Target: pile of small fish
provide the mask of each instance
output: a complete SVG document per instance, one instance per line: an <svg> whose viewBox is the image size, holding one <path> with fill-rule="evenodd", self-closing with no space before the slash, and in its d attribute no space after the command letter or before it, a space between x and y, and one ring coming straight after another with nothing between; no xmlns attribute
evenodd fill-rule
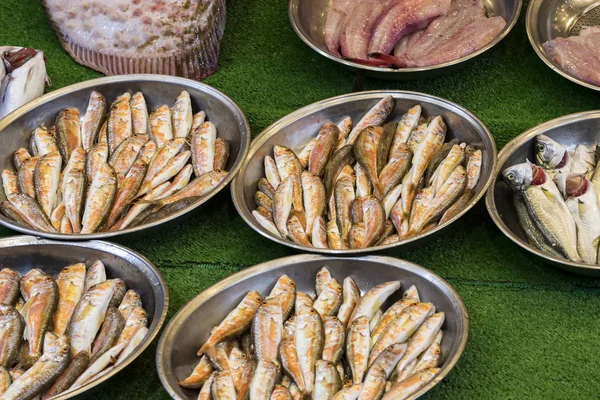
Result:
<svg viewBox="0 0 600 400"><path fill-rule="evenodd" d="M600 239L600 166L596 163L600 154L600 147L580 144L570 148L562 145L545 135L541 134L536 137L536 165L528 161L505 169L502 173L503 178L513 191L514 206L522 229L531 245L550 255L588 264L600 264L598 251Z"/></svg>
<svg viewBox="0 0 600 400"><path fill-rule="evenodd" d="M506 21L500 16L487 18L486 13L481 0L332 0L327 15L323 33L328 50L333 54L364 64L385 67L422 67L446 63L472 54L492 41L506 27Z"/></svg>
<svg viewBox="0 0 600 400"><path fill-rule="evenodd" d="M407 398L427 384L439 371L444 312L436 312L434 304L420 301L416 286L411 286L398 301L385 310L381 307L402 284L398 281L387 282L373 287L362 296L354 280L347 276L341 285L324 266L316 275L316 299L303 292L297 292L294 281L287 275L281 276L265 300L257 291L250 291L236 308L215 328L197 353L202 356L190 375L179 383L183 388L200 389L199 400L289 400L311 398L315 400L380 400L399 400Z"/></svg>
<svg viewBox="0 0 600 400"><path fill-rule="evenodd" d="M21 106L41 96L44 91L45 85L48 80L46 72L44 52L30 48L24 48L12 46L0 46L0 120Z"/></svg>
<svg viewBox="0 0 600 400"><path fill-rule="evenodd" d="M147 332L147 312L143 309L141 297L121 279L107 279L104 264L98 260L88 269L84 263L65 266L55 279L39 269L32 269L22 277L15 271L5 268L0 271L0 400L48 399L82 386L113 369L115 364L122 362L145 339Z"/></svg>
<svg viewBox="0 0 600 400"><path fill-rule="evenodd" d="M227 175L225 168L229 155L229 142L218 136L215 125L207 120L203 110L193 115L190 94L185 90L178 96L172 109L164 104L149 115L143 93L125 93L117 98L107 111L106 99L98 92L92 91L87 109L82 119L78 108L65 108L57 115L55 126L49 130L43 126L36 128L31 135L29 150L20 147L14 154L15 172L5 169L2 173L3 188L8 201L0 202L0 211L7 217L21 224L41 231L74 234L88 234L100 231L117 231L133 226L157 221L192 204L215 188ZM197 177L191 180L192 173Z"/></svg>
<svg viewBox="0 0 600 400"><path fill-rule="evenodd" d="M398 123L394 121L384 124L396 103L390 95L381 100L352 128L352 118L346 117L337 125L328 121L297 156L293 150L284 146L274 146L274 158L268 155L264 159L265 177L259 180L255 200L257 208L252 215L264 228L277 237L288 238L301 245L318 248L351 249L391 244L414 236L445 223L458 214L471 200L480 174L482 152L455 139L444 144L447 128L441 116L423 118L421 106L417 105L408 110Z"/></svg>
<svg viewBox="0 0 600 400"><path fill-rule="evenodd" d="M580 79L595 85L600 86L600 26L585 26L578 35L571 36L566 38L559 37L544 43L544 47L549 56L568 73Z"/></svg>

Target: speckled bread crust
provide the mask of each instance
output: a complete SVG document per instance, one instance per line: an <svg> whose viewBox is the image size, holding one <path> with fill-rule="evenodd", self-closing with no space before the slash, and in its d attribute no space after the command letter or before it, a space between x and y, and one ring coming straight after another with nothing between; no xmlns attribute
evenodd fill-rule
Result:
<svg viewBox="0 0 600 400"><path fill-rule="evenodd" d="M90 48L79 44L77 39L66 35L50 11L46 0L40 0L58 36L62 46L78 63L96 70L106 75L136 74L141 73L175 75L197 80L202 80L215 72L217 65L220 48L220 43L224 32L226 21L226 5L225 0L204 0L213 3L201 17L208 22L189 45L165 53L145 45L139 46L139 57L131 53L131 49L122 51L129 54L117 54L121 52Z"/></svg>

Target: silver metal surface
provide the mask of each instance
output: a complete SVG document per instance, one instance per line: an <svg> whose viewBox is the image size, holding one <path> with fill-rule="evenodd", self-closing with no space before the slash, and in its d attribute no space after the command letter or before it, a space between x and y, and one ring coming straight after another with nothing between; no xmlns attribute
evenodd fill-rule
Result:
<svg viewBox="0 0 600 400"><path fill-rule="evenodd" d="M256 290L265 296L280 276L287 273L295 282L297 290L314 294L315 275L321 267L326 266L340 283L347 276L352 276L363 293L377 284L392 280L401 280L402 288L392 296L384 306L388 306L402 297L403 290L414 284L418 289L421 300L434 303L437 311L445 311L446 317L443 327L444 335L442 346L441 370L434 379L410 398L415 399L429 390L447 375L459 359L466 345L468 337L469 320L466 308L459 294L443 279L429 270L409 262L390 257L371 256L360 258L338 258L313 255L299 255L270 261L242 271L205 290L185 305L171 320L165 329L159 342L156 357L157 370L163 386L173 399L196 399L198 391L181 388L176 381L186 378L198 361L196 353L200 346L208 337L213 326L217 325L241 300L249 290Z"/></svg>
<svg viewBox="0 0 600 400"><path fill-rule="evenodd" d="M562 269L580 274L595 276L600 276L600 266L574 262L561 258L551 256L530 245L518 221L512 199L512 191L505 183L500 176L501 170L516 164L535 159L535 137L542 133L559 142L569 146L577 144L594 145L600 142L600 111L590 111L566 116L546 122L525 132L507 144L500 152L498 158L497 169L485 199L488 211L494 222L507 237L526 250Z"/></svg>
<svg viewBox="0 0 600 400"><path fill-rule="evenodd" d="M578 84L591 89L600 90L600 87L586 82L566 72L555 62L549 57L542 44L548 41L560 37L566 37L577 34L583 26L594 25L600 25L600 3L596 0L532 0L529 4L526 15L526 29L530 43L537 54L550 68L564 77Z"/></svg>
<svg viewBox="0 0 600 400"><path fill-rule="evenodd" d="M258 233L278 243L303 251L315 252L332 255L354 255L395 248L408 249L434 237L468 211L484 194L492 179L496 160L496 148L494 140L487 128L470 112L454 103L431 95L404 91L371 91L344 95L324 100L305 107L286 116L265 129L252 143L248 156L239 173L232 183L231 188L234 205L244 220ZM330 120L336 123L346 116L350 115L355 123L378 101L387 94L396 98L396 105L389 118L399 120L403 113L416 104L421 104L424 116L441 115L448 126L447 140L455 137L482 150L482 169L480 179L475 188L475 196L465 209L445 224L425 233L397 243L363 249L348 249L344 250L320 249L300 245L288 240L277 237L266 230L256 221L251 212L255 209L254 196L258 180L264 175L264 157L272 152L274 144L288 146L297 153L317 134L320 128L326 121Z"/></svg>
<svg viewBox="0 0 600 400"><path fill-rule="evenodd" d="M288 11L291 24L298 36L310 47L318 53L352 70L364 70L367 75L382 79L405 80L424 79L449 73L465 66L475 58L497 44L507 35L517 22L522 5L522 0L484 0L483 3L488 16L502 16L507 22L505 28L488 44L474 53L456 60L433 66L397 69L364 65L337 57L330 53L326 47L323 35L323 30L329 5L331 0L289 0L289 7Z"/></svg>
<svg viewBox="0 0 600 400"><path fill-rule="evenodd" d="M148 314L149 330L145 339L124 361L116 365L113 371L107 373L76 390L53 398L54 400L77 399L88 397L105 385L109 379L116 375L125 368L145 350L155 338L165 320L169 301L168 288L160 272L143 256L122 246L102 241L61 242L27 236L16 236L0 240L0 268L9 267L23 274L34 268L39 268L49 274L56 276L64 266L84 261L89 267L94 260L101 260L105 265L108 278L121 278L129 288L136 290L140 294L144 307Z"/></svg>
<svg viewBox="0 0 600 400"><path fill-rule="evenodd" d="M76 84L54 91L27 104L0 121L0 169L6 168L14 170L12 159L14 151L21 147L27 148L31 131L41 124L52 125L59 111L66 107L77 107L83 116L87 107L90 91L96 90L103 94L108 102L112 102L116 97L126 91L135 92L140 91L145 94L149 112L164 104L172 104L182 90L187 90L190 95L194 112L202 110L206 112L207 119L215 124L219 136L230 141L230 156L226 166L229 174L213 191L192 205L158 221L129 228L120 231L78 235L42 232L19 224L0 214L0 224L20 232L60 240L81 240L100 239L152 230L161 224L160 228L180 222L178 218L184 215L188 216L197 211L228 184L239 170L247 154L251 139L250 129L244 113L240 109L230 98L210 86L191 80L172 76L139 74L100 78ZM0 188L0 202L7 198Z"/></svg>

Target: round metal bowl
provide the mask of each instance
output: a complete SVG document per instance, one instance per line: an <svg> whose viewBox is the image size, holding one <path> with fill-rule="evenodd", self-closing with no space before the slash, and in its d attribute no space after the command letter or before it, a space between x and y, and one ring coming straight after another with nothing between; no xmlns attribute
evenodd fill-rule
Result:
<svg viewBox="0 0 600 400"><path fill-rule="evenodd" d="M239 173L232 183L231 188L234 205L244 220L258 233L276 242L299 250L334 255L354 255L395 248L407 249L431 239L467 212L484 194L492 179L496 158L496 145L490 132L473 114L455 103L427 94L403 91L371 91L344 95L324 100L305 107L286 116L265 129L252 143L248 156ZM448 127L447 140L455 137L474 146L482 151L482 167L480 179L475 188L475 195L471 202L456 216L446 223L427 232L396 243L362 249L347 249L343 250L321 249L299 245L289 240L276 237L261 226L255 219L251 212L255 209L254 197L258 180L264 176L264 156L272 153L273 146L277 144L289 147L297 153L316 135L322 125L328 120L337 121L348 115L356 122L378 101L386 95L392 95L397 101L389 119L399 120L403 113L416 104L421 104L424 116L441 115Z"/></svg>
<svg viewBox="0 0 600 400"><path fill-rule="evenodd" d="M51 275L56 276L65 266L84 261L89 267L94 260L101 260L105 265L108 278L119 278L125 281L128 287L135 290L140 294L144 307L148 314L149 330L145 339L124 361L116 365L113 370L75 390L52 398L58 400L88 397L96 392L112 378L134 361L147 348L157 335L166 318L169 299L167 286L161 274L151 262L141 255L122 246L102 241L72 242L63 242L37 238L29 236L16 236L0 240L0 266L11 268L23 275L33 268L39 268Z"/></svg>
<svg viewBox="0 0 600 400"><path fill-rule="evenodd" d="M165 389L175 399L196 399L198 392L180 387L177 382L187 377L199 360L196 353L201 344L207 339L213 326L217 325L241 300L249 290L256 290L265 296L282 274L287 274L295 281L297 290L314 295L315 274L325 265L340 283L346 276L352 276L362 293L383 281L400 280L404 289L414 284L418 289L422 301L432 302L437 310L447 313L443 327L444 333L440 371L432 381L408 399L415 399L429 390L445 377L458 361L467 343L469 322L467 311L459 294L443 279L429 270L409 262L389 257L371 256L360 258L338 258L313 255L297 255L267 262L240 272L205 290L185 305L171 320L165 329L158 344L156 360L158 374ZM392 296L384 306L388 306L402 297L402 288Z"/></svg>
<svg viewBox="0 0 600 400"><path fill-rule="evenodd" d="M219 136L230 141L230 156L226 166L229 174L214 190L191 205L158 221L113 232L102 232L90 234L67 234L43 232L19 224L0 214L0 224L20 232L60 240L83 240L100 239L152 230L157 227L176 223L178 219L184 215L188 216L197 211L228 184L239 170L247 154L251 139L250 129L244 113L230 98L212 87L192 80L171 76L138 74L108 77L91 80L58 89L27 104L0 120L0 169L6 168L14 170L12 159L13 152L21 147L27 148L31 130L43 124L52 125L59 111L67 107L77 107L83 116L86 110L91 90L96 90L103 94L110 103L118 96L126 91L135 92L140 91L144 93L149 111L165 104L172 104L182 90L187 90L190 95L194 112L202 110L206 112L207 118L216 126ZM4 191L0 188L0 201L7 200Z"/></svg>
<svg viewBox="0 0 600 400"><path fill-rule="evenodd" d="M584 81L564 71L547 53L543 45L547 41L560 37L567 37L578 33L583 26L600 25L600 11L599 4L593 0L580 0L576 1L564 0L532 0L529 4L526 15L526 30L531 45L541 60L553 70L564 77L578 84L591 89L600 90L600 87Z"/></svg>
<svg viewBox="0 0 600 400"><path fill-rule="evenodd" d="M584 144L588 145L600 142L600 111L590 111L566 116L546 122L525 132L507 144L499 153L496 172L486 196L486 205L489 213L495 223L505 235L521 247L555 266L565 270L580 274L595 276L600 276L600 265L591 265L578 262L574 262L547 254L530 245L518 221L512 199L512 191L500 177L500 173L507 167L530 160L535 160L535 137L539 134L544 134L564 145Z"/></svg>
<svg viewBox="0 0 600 400"><path fill-rule="evenodd" d="M404 68L398 69L365 65L338 57L329 52L325 43L323 35L323 30L329 6L331 0L290 0L288 12L291 24L297 35L310 47L318 53L352 70L362 70L366 75L382 79L399 80L405 80L424 79L449 73L465 66L475 58L497 44L507 35L517 22L522 5L522 0L488 0L483 2L484 6L489 17L496 16L502 16L507 22L505 28L490 42L482 48L462 58L441 64L424 67Z"/></svg>

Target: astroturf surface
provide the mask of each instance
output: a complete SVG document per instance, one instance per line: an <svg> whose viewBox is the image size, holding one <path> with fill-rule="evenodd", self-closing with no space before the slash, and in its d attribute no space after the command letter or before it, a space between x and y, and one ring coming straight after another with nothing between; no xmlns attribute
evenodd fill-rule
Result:
<svg viewBox="0 0 600 400"><path fill-rule="evenodd" d="M453 371L426 396L431 399L533 399L600 398L598 383L598 340L600 329L600 280L561 272L526 253L504 236L491 221L482 202L448 229L440 239L409 252L394 251L392 255L423 265L449 280L463 298L470 315L469 341L464 354ZM289 24L286 0L232 0L228 6L228 19L217 73L204 81L230 96L246 113L254 136L271 123L291 112L310 103L351 91L353 74L314 52L297 37ZM462 105L478 116L493 134L499 149L520 133L542 122L571 113L600 108L598 93L575 85L548 69L530 47L524 27L525 3L520 20L508 37L468 67L448 76L413 82L393 82L366 78L365 89L405 89L437 95ZM175 228L146 238L115 240L147 256L163 273L170 290L169 319L183 305L205 288L234 273L255 264L296 253L261 237L246 225L236 212L226 189L202 211ZM77 64L62 50L37 0L0 0L0 45L17 45L43 49L48 59L47 67L54 89L101 75ZM163 399L168 397L161 387L154 365L156 343L98 394L98 398ZM2 227L0 235L7 236L16 234Z"/></svg>

